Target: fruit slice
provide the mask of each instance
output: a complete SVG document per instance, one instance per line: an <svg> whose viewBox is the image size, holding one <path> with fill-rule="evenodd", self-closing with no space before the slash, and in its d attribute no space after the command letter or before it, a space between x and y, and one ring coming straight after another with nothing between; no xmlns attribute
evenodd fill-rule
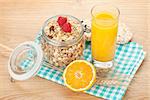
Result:
<svg viewBox="0 0 150 100"><path fill-rule="evenodd" d="M60 17L62 16L58 17L57 21L60 27L61 27L67 22L67 18L65 17Z"/></svg>
<svg viewBox="0 0 150 100"><path fill-rule="evenodd" d="M66 23L62 26L62 30L65 32L71 32L71 24L70 23Z"/></svg>
<svg viewBox="0 0 150 100"><path fill-rule="evenodd" d="M94 66L90 63L84 60L76 60L72 62L66 67L65 71L64 69L63 78L66 86L70 89L74 91L84 91L90 89L94 83L96 79L96 71Z"/></svg>

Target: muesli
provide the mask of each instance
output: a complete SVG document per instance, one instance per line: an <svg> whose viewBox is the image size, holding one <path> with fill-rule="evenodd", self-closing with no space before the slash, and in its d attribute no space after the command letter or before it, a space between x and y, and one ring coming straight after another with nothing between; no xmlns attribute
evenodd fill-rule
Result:
<svg viewBox="0 0 150 100"><path fill-rule="evenodd" d="M84 43L84 37L82 32L83 32L82 26L80 21L73 17L69 16L56 16L58 17L53 17L50 19L46 25L43 30L43 36L44 34L46 38L47 39L43 38L41 44L42 42L42 48L47 61L52 65L55 66L65 66L67 65L74 60L81 59L82 55L83 55Z"/></svg>

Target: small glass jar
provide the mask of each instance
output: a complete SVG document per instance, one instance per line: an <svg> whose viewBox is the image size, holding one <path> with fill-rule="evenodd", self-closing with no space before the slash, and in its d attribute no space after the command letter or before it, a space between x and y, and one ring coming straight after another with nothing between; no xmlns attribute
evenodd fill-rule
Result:
<svg viewBox="0 0 150 100"><path fill-rule="evenodd" d="M8 70L12 81L17 80L25 80L35 76L39 71L41 69L42 65L53 68L57 70L62 71L63 70L57 67L58 66L66 66L71 62L74 60L79 59L81 59L83 56L84 44L84 35L83 27L80 21L76 18L72 16L68 15L61 15L57 16L56 16L49 18L45 23L42 29L42 35L40 35L40 45L32 41L29 41L22 43L15 48L11 54L9 58L8 65ZM59 32L59 30L62 30L61 27L56 27L56 25L58 26L57 21L60 16L63 17L67 18L67 25L69 22L72 26L71 27L72 31L66 32ZM52 31L53 35L57 35L52 37L51 37L49 33L49 31ZM49 27L49 25L51 25L54 27ZM52 22L55 21L55 24ZM59 35L59 39L58 37Z"/></svg>
<svg viewBox="0 0 150 100"><path fill-rule="evenodd" d="M74 60L80 59L83 57L84 43L84 37L83 32L84 34L83 27L83 26L79 19L76 18L72 16L68 15L59 15L52 17L47 20L44 24L43 28L42 29L41 41L41 45L44 55L44 59L52 66L60 67L65 66L66 66L71 62ZM70 23L71 25L71 32L63 32L57 21L60 16L64 18L67 18L67 23Z"/></svg>

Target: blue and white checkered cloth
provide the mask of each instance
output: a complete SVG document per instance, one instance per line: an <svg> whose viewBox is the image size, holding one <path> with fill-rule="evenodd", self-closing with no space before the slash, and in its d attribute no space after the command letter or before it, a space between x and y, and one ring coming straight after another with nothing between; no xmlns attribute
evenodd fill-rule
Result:
<svg viewBox="0 0 150 100"><path fill-rule="evenodd" d="M100 97L105 99L116 100L121 100L124 95L126 91L129 84L134 76L136 72L143 60L145 56L145 52L143 51L143 47L137 43L133 42L129 42L129 43L122 45L117 45L116 53L115 57L115 61L117 64L114 69L114 75L116 71L120 72L120 74L127 75L131 77L128 80L126 88L120 85L121 86L108 86L96 85L96 84L90 89L84 92L98 97ZM62 76L63 73L59 71L55 70L44 65L42 65L42 67L38 73L37 76L44 78L48 80L50 80L59 84L64 85L64 82ZM92 59L91 54L91 47L90 42L86 42L84 53L84 59L91 62ZM28 66L31 62L29 61L23 61L22 66L23 67L24 67ZM40 39L41 31L36 38L35 42L39 44L40 43Z"/></svg>

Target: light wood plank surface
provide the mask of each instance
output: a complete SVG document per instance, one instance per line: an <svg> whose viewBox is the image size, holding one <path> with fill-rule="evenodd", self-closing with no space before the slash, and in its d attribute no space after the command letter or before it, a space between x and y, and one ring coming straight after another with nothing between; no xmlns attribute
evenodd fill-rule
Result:
<svg viewBox="0 0 150 100"><path fill-rule="evenodd" d="M148 54L150 50L149 48L150 44L150 30L147 30L150 28L149 23L150 25L150 9L149 11L150 4L148 0L82 0L79 3L80 0L49 0L0 0L0 43L6 45L11 48L13 48L19 44L25 41L33 40L46 19L54 15L59 14L70 14L79 18L84 19L90 19L90 10L93 5L100 3L110 3L115 5L120 8L121 13L120 20L126 24L134 34L133 40L143 45L145 50ZM39 100L43 99L44 100L52 99L59 100L57 99L72 100L82 100L87 99L91 100L100 99L93 96L87 94L81 93L77 93L73 92L66 88L53 82L37 77L24 81L12 83L10 82L8 73L7 66L8 57L10 53L9 51L5 49L0 47L0 100ZM142 64L135 76L128 89L123 99L136 100L148 100L150 95L150 56L147 55L145 60Z"/></svg>

